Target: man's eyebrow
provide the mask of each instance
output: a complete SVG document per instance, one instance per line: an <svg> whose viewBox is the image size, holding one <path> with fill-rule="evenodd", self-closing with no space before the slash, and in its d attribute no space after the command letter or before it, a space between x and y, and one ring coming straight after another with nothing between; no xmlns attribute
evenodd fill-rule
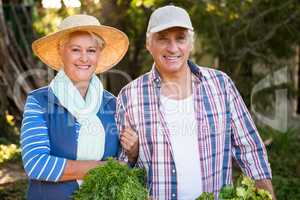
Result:
<svg viewBox="0 0 300 200"><path fill-rule="evenodd" d="M157 36L165 36L167 34L163 32L158 32Z"/></svg>

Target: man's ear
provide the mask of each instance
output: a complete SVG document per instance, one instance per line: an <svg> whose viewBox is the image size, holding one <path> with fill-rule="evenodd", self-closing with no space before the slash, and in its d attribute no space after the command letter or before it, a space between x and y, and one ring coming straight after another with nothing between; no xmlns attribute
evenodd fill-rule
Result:
<svg viewBox="0 0 300 200"><path fill-rule="evenodd" d="M146 39L146 43L145 46L146 44L146 48L150 53L150 39Z"/></svg>

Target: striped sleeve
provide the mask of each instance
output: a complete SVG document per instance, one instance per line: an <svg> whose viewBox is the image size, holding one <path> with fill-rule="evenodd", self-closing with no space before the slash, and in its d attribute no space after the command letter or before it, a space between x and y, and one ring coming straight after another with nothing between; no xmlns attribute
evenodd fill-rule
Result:
<svg viewBox="0 0 300 200"><path fill-rule="evenodd" d="M117 99L116 112L116 122L119 133L122 133L122 130L127 126L125 125L132 124L129 122L128 115L128 114L125 109L124 102L126 103L126 98L127 98L123 92L125 90L122 90L119 95ZM123 161L128 162L128 158L123 148L121 148L121 151L118 157L118 159ZM143 164L139 156L138 159L136 163L130 163L130 166L135 167L143 167Z"/></svg>
<svg viewBox="0 0 300 200"><path fill-rule="evenodd" d="M233 146L232 150L234 156L244 173L256 180L265 179L271 179L271 171L267 156L266 150L261 138L260 137L253 121L249 112L233 82L229 78L229 93L231 116L231 129L233 141Z"/></svg>
<svg viewBox="0 0 300 200"><path fill-rule="evenodd" d="M59 180L63 173L64 168L66 164L66 160L67 159L50 155L50 145L47 125L45 120L43 116L44 112L41 106L37 100L33 96L29 95L27 98L24 109L22 124L21 129L21 139L22 159L24 168L26 173L30 179L32 179L57 182Z"/></svg>
<svg viewBox="0 0 300 200"><path fill-rule="evenodd" d="M121 91L119 95L118 94L116 109L116 117L115 115L116 123L117 127L120 134L123 132L121 131L125 128L127 117L126 119L126 114L125 109L123 103L123 101L125 97L122 95L125 95L121 93L124 93ZM121 148L121 151L119 156L118 156L120 161L121 160L127 162L128 162L128 158L123 148Z"/></svg>

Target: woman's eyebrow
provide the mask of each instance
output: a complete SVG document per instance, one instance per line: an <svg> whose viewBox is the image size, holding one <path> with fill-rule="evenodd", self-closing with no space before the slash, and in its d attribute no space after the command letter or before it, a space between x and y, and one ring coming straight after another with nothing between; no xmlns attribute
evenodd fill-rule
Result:
<svg viewBox="0 0 300 200"><path fill-rule="evenodd" d="M70 47L81 47L79 48L83 47L81 45L73 44L69 44ZM89 46L86 48L97 48L97 45L92 45L94 46Z"/></svg>
<svg viewBox="0 0 300 200"><path fill-rule="evenodd" d="M82 47L80 45L74 44L69 44L70 47Z"/></svg>

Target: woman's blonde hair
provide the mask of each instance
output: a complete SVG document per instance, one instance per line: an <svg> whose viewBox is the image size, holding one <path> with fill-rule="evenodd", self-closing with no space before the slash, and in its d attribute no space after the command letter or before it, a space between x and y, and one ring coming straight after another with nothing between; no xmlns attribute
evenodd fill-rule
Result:
<svg viewBox="0 0 300 200"><path fill-rule="evenodd" d="M100 51L104 48L105 44L105 41L98 35L92 32L88 31L73 31L75 32L71 32L66 34L62 37L61 38L59 41L58 48L61 49L69 40L72 35L76 33L84 33L88 34L96 41L98 46L100 50Z"/></svg>

